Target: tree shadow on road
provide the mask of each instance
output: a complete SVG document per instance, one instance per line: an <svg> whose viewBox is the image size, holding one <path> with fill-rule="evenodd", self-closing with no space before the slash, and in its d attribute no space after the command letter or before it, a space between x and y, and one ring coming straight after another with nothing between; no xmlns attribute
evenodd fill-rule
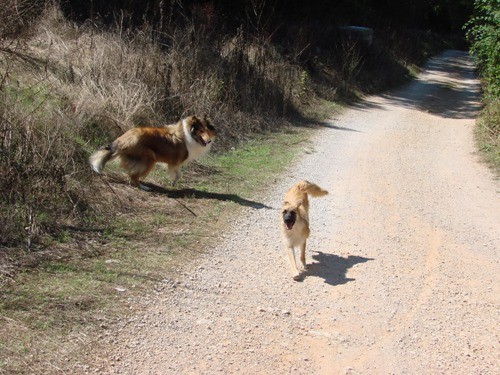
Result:
<svg viewBox="0 0 500 375"><path fill-rule="evenodd" d="M387 104L405 108L414 109L445 118L456 119L475 119L482 107L480 96L480 81L476 79L475 68L468 53L457 51L447 51L429 60L418 78L399 88L382 93L374 98L367 98L358 102L351 103L350 106L361 111L368 111L372 109L390 110ZM378 102L381 97L384 101Z"/></svg>
<svg viewBox="0 0 500 375"><path fill-rule="evenodd" d="M325 283L333 286L345 284L356 279L346 277L347 271L355 265L360 263L364 263L374 259L351 255L345 258L337 255L320 252L316 252L312 257L317 263L308 264L308 269L304 274L304 276L316 276L324 279Z"/></svg>

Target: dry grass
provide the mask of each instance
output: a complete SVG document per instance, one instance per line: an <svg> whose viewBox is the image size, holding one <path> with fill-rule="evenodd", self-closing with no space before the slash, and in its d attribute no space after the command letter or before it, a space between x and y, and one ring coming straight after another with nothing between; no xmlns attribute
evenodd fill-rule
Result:
<svg viewBox="0 0 500 375"><path fill-rule="evenodd" d="M42 12L48 0L3 0L0 9L0 39L17 37L30 31L31 26L35 23Z"/></svg>
<svg viewBox="0 0 500 375"><path fill-rule="evenodd" d="M86 159L94 149L109 142L128 128L140 125L153 125L177 121L181 116L194 113L206 113L214 119L220 134L219 149L228 148L252 132L272 129L279 125L284 114L293 107L301 92L296 90L300 69L281 58L269 43L246 39L241 33L231 38L219 36L218 40L191 25L162 36L163 46L152 39L153 31L146 26L140 31L124 32L120 27L113 31L101 31L90 23L78 26L66 21L56 5L47 8L27 37L15 40L3 39L0 51L0 74L1 116L0 131L1 153L0 167L5 178L1 181L0 220L0 237L4 245L25 245L31 249L34 243L45 244L58 234L61 225L82 226L90 217L97 218L101 209L94 201L92 178Z"/></svg>

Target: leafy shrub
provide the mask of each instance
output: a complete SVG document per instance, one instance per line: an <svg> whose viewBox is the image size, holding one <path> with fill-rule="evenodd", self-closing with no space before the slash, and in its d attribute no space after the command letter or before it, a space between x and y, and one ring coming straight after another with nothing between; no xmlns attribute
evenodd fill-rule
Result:
<svg viewBox="0 0 500 375"><path fill-rule="evenodd" d="M481 149L486 157L497 170L500 170L500 3L496 0L475 0L474 14L468 23L463 27L467 29L467 35L471 43L471 50L479 67L480 73L485 83L484 87L485 95L483 101L485 106L478 124L477 134Z"/></svg>
<svg viewBox="0 0 500 375"><path fill-rule="evenodd" d="M475 5L474 14L471 19L464 27L468 29L467 35L471 42L471 52L474 54L479 66L481 74L485 79L487 93L498 98L500 95L500 3L496 0L475 0Z"/></svg>

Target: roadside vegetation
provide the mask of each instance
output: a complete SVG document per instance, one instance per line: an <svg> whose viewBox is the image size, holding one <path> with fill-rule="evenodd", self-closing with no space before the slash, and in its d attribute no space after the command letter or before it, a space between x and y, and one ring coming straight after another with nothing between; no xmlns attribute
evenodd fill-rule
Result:
<svg viewBox="0 0 500 375"><path fill-rule="evenodd" d="M498 1L492 0L476 0L474 4L474 12L472 17L465 27L468 37L471 41L471 51L474 55L483 81L484 93L483 98L484 108L477 127L477 136L479 147L486 159L500 176L500 5Z"/></svg>
<svg viewBox="0 0 500 375"><path fill-rule="evenodd" d="M0 335L0 373L61 373L69 359L88 364L101 336L127 312L136 308L132 298L172 282L190 266L191 260L204 253L221 229L245 209L270 209L258 201L278 173L289 166L297 153L312 152L307 142L312 131L348 103L366 94L391 88L411 78L426 59L441 50L464 42L454 35L469 7L463 5L453 20L444 3L435 23L449 25L439 35L423 24L410 23L431 11L417 5L408 10L396 1L390 7L391 24L387 8L376 11L372 2L350 2L338 8L327 2L306 4L289 0L285 13L280 1L212 2L186 1L134 2L121 9L115 0L90 6L83 1L6 0L0 10ZM210 115L219 130L213 154L185 168L178 187L172 188L164 169L157 166L146 181L157 186L150 194L131 188L121 170L111 163L105 176L93 175L86 160L91 153L133 126L169 124L184 116L199 113ZM342 32L338 27L350 22L376 27L372 44Z"/></svg>

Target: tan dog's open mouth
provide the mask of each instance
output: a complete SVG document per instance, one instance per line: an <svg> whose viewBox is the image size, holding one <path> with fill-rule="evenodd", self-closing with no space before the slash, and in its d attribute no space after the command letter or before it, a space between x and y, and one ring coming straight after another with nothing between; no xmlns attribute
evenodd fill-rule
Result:
<svg viewBox="0 0 500 375"><path fill-rule="evenodd" d="M291 230L292 229L294 224L295 224L296 218L296 213L293 211L284 211L283 214L283 221L287 230Z"/></svg>

